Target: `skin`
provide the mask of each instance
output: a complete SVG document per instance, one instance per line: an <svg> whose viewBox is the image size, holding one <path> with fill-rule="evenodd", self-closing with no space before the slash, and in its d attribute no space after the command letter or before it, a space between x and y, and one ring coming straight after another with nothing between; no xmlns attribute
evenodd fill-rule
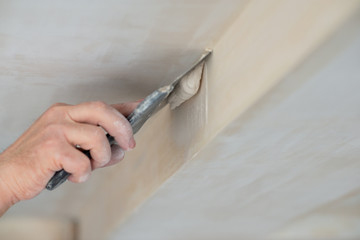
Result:
<svg viewBox="0 0 360 240"><path fill-rule="evenodd" d="M55 104L42 114L13 144L0 154L0 216L4 213L13 205L20 201L34 198L44 189L46 184L56 171L64 169L71 174L68 180L75 183L83 182L87 180L92 170L112 165L124 159L124 151L133 149L136 145L130 124L125 117L133 111L140 101L135 102L111 105L100 102L87 102L76 105L71 105L60 103ZM106 138L106 132L113 136L118 144L110 146ZM90 150L92 158L88 158L74 146L77 145L86 150Z"/></svg>

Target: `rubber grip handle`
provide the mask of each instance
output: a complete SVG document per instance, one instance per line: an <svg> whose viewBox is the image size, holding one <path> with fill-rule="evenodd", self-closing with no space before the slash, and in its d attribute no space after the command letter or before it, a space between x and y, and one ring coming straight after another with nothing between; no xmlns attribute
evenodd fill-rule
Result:
<svg viewBox="0 0 360 240"><path fill-rule="evenodd" d="M62 169L62 170L57 171L53 176L48 182L46 186L46 189L49 190L53 190L59 186L67 180L67 179L71 174ZM91 159L91 155L89 150L83 150L79 149L79 151L83 152L89 159L89 160ZM108 134L106 136L108 140L110 145L112 145L114 142L115 141L113 137Z"/></svg>
<svg viewBox="0 0 360 240"><path fill-rule="evenodd" d="M70 173L66 172L63 168L62 170L55 172L55 173L51 179L49 181L46 186L46 189L51 190L55 189L56 188L64 182L65 182L70 175Z"/></svg>

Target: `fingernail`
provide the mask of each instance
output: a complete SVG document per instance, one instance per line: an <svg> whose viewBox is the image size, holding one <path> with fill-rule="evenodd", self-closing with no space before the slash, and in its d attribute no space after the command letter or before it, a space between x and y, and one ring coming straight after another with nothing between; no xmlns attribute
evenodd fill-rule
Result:
<svg viewBox="0 0 360 240"><path fill-rule="evenodd" d="M134 137L131 137L130 141L129 142L129 147L130 149L134 149L136 145L136 143Z"/></svg>
<svg viewBox="0 0 360 240"><path fill-rule="evenodd" d="M118 159L120 160L124 158L125 152L124 150L119 147L115 149L114 148L113 154L113 158Z"/></svg>

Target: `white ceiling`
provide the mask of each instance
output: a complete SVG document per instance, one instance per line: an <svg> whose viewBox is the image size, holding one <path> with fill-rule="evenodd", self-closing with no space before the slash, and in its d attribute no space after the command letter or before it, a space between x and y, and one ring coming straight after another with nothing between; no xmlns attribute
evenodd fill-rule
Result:
<svg viewBox="0 0 360 240"><path fill-rule="evenodd" d="M360 14L341 29L318 49L254 106L230 124L192 160L188 162L159 188L156 193L141 206L123 225L119 225L111 239L303 239L359 239L360 219L359 207L360 203L360 140L360 107L359 81L360 71Z"/></svg>
<svg viewBox="0 0 360 240"><path fill-rule="evenodd" d="M73 1L15 0L13 1L0 1L0 129L1 135L0 148L4 148L13 141L49 106L55 102L75 103L92 100L101 100L111 102L137 99L142 97L160 85L170 81L187 68L201 53L205 47L211 47L216 40L231 22L247 1L231 0L214 0L210 1L192 0L173 1L167 0Z"/></svg>

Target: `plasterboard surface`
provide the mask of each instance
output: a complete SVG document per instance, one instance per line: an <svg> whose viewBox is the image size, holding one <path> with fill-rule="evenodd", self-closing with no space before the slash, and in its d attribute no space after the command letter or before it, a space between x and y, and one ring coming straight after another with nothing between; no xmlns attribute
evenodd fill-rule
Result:
<svg viewBox="0 0 360 240"><path fill-rule="evenodd" d="M152 198L136 211L134 215L113 234L111 239L286 239L359 239L360 214L358 210L360 183L360 141L359 82L360 45L359 16L305 61L297 70L287 76L284 81L265 96L250 110L235 120L192 160L186 164L158 190Z"/></svg>
<svg viewBox="0 0 360 240"><path fill-rule="evenodd" d="M155 191L157 187L203 146L222 128L237 115L253 105L258 99L327 38L356 8L358 1L324 1L276 1L270 2L252 1L246 5L243 11L238 11L235 19L226 27L227 31L221 35L214 45L215 52L208 63L207 77L199 95L174 112L165 109L152 119L147 124L137 136L138 144L136 150L127 154L126 160L110 169L98 170L86 184L74 185L69 184L54 192L44 192L34 200L20 203L13 207L7 215L28 214L32 215L43 214L78 218L81 231L81 239L101 239L105 233L125 220L136 206L145 201L147 197ZM96 85L79 84L65 89L76 92L71 94L57 89L50 93L53 99L65 98L71 102L95 98L105 100L128 96L135 97L139 84L134 88L121 81L106 82L99 78L91 83ZM88 65L71 81L78 82L87 81L81 74L96 76L94 65ZM217 21L218 17L217 8L210 19ZM140 72L151 69L144 62ZM160 36L160 38L172 40L172 34ZM209 99L209 108L200 108L202 103L206 105ZM22 116L27 115L19 108L15 108ZM133 69L133 74L137 74L138 69ZM141 82L143 87L149 81ZM147 86L140 91L147 92ZM233 102L229 108L229 98ZM106 69L108 63L101 66ZM66 85L66 81L57 79ZM163 62L168 66L168 59ZM74 66L77 70L82 66ZM171 50L166 49L166 54ZM40 111L37 107L34 111Z"/></svg>
<svg viewBox="0 0 360 240"><path fill-rule="evenodd" d="M6 218L0 219L0 238L3 240L25 240L23 239L32 240L76 240L76 223L70 219L64 219L55 217L51 218L29 217L13 217L11 218Z"/></svg>

